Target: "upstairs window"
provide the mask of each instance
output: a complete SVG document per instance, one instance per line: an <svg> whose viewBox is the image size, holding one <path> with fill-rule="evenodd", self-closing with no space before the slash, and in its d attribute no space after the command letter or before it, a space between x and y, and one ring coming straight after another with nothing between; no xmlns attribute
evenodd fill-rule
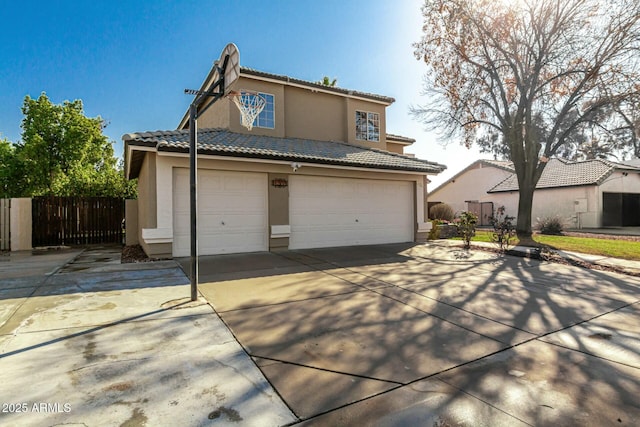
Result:
<svg viewBox="0 0 640 427"><path fill-rule="evenodd" d="M356 139L364 141L373 141L378 142L380 139L380 118L378 113L358 111L356 111Z"/></svg>
<svg viewBox="0 0 640 427"><path fill-rule="evenodd" d="M265 99L266 103L264 108L254 121L253 126L254 127L273 129L275 128L275 118L274 99L274 95L266 93L258 92L258 95L262 96Z"/></svg>

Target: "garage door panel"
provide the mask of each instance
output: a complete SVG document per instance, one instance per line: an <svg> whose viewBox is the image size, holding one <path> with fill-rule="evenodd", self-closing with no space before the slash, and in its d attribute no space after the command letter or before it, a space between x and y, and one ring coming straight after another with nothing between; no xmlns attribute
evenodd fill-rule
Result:
<svg viewBox="0 0 640 427"><path fill-rule="evenodd" d="M413 212L413 187L412 182L297 176L290 178L290 221L291 227L290 248L294 249L412 241L414 225Z"/></svg>
<svg viewBox="0 0 640 427"><path fill-rule="evenodd" d="M261 251L268 250L267 201L267 174L202 170L198 174L198 235L199 255ZM173 252L174 256L188 256L190 252L190 233L189 174L188 169L174 169L174 233Z"/></svg>

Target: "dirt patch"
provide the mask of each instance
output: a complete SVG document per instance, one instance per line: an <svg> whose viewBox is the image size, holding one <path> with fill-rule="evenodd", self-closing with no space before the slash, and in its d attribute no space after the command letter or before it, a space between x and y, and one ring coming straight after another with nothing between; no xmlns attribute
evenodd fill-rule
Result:
<svg viewBox="0 0 640 427"><path fill-rule="evenodd" d="M562 235L567 236L576 237L593 238L597 239L618 240L633 241L640 242L640 236L622 235L603 234L595 233L573 232L563 232Z"/></svg>
<svg viewBox="0 0 640 427"><path fill-rule="evenodd" d="M130 418L120 425L123 427L137 427L146 426L148 419L143 410L139 408L134 408L133 412Z"/></svg>
<svg viewBox="0 0 640 427"><path fill-rule="evenodd" d="M544 247L529 253L524 253L517 251L506 250L506 254L526 258L534 259L547 262L551 262L559 264L575 266L583 268L595 270L620 273L631 276L640 277L640 272L628 270L623 267L607 266L593 263L586 261L574 259L567 259ZM481 246L472 246L473 249L476 249L494 253L504 253L500 250L501 249Z"/></svg>
<svg viewBox="0 0 640 427"><path fill-rule="evenodd" d="M115 383L103 388L102 390L106 392L111 391L126 391L132 388L133 387L133 383L129 381L130 382L123 382Z"/></svg>
<svg viewBox="0 0 640 427"><path fill-rule="evenodd" d="M129 246L124 246L122 250L121 263L134 263L149 262L158 261L158 258L151 258L146 255L140 245L131 245Z"/></svg>
<svg viewBox="0 0 640 427"><path fill-rule="evenodd" d="M217 419L224 415L227 417L229 421L234 422L239 422L243 420L243 419L240 415L236 410L232 408L228 408L224 406L222 406L210 413L208 417L211 420Z"/></svg>

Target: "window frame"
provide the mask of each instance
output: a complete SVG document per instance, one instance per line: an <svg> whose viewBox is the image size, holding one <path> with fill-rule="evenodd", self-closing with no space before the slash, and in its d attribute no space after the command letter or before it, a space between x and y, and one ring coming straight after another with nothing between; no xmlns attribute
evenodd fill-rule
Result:
<svg viewBox="0 0 640 427"><path fill-rule="evenodd" d="M380 142L380 113L376 112L357 110L355 110L355 137L357 141ZM364 115L364 118L359 120L359 115ZM360 123L364 120L364 125ZM373 129L369 128L373 125ZM361 137L364 136L364 139Z"/></svg>
<svg viewBox="0 0 640 427"><path fill-rule="evenodd" d="M271 129L275 129L276 120L275 111L275 95L270 93L263 92L257 91L250 91L260 96L264 97L267 102L264 108L259 115L255 118L252 126L256 128ZM272 122L272 126L268 126L265 122L261 123L261 116L270 111L272 116L271 120ZM262 117L262 121L269 121L269 118ZM269 106L271 106L271 110L267 110ZM267 97L271 97L271 103L270 101ZM239 117L240 121L242 120L242 117Z"/></svg>

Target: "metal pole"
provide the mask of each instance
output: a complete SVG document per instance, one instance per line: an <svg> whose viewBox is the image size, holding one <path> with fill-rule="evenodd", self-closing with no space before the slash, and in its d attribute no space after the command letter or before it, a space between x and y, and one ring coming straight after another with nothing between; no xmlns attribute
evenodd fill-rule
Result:
<svg viewBox="0 0 640 427"><path fill-rule="evenodd" d="M197 228L197 106L194 102L190 107L189 127L190 131L190 218L191 268L191 301L196 301L198 297L197 293L198 281L198 251Z"/></svg>

